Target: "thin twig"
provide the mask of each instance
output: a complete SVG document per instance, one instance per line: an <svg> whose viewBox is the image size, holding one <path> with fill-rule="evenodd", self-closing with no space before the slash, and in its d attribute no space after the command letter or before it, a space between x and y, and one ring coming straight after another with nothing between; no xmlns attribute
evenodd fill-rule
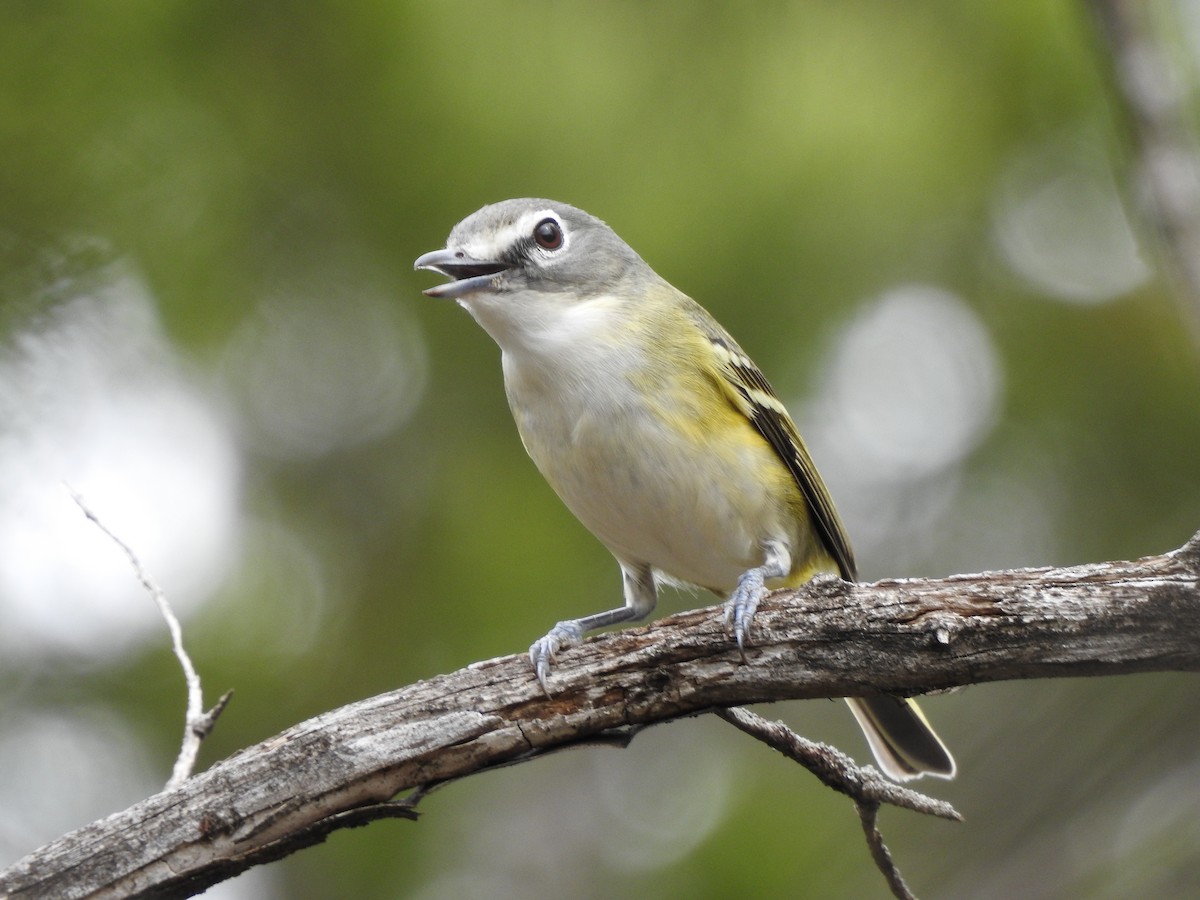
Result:
<svg viewBox="0 0 1200 900"><path fill-rule="evenodd" d="M743 708L729 708L715 711L717 716L804 766L826 785L853 798L859 814L872 858L886 880L893 894L901 900L914 900L876 825L878 809L884 803L960 822L962 817L947 803L890 782L871 766L859 767L851 758L832 747L803 738L781 722L768 720Z"/></svg>
<svg viewBox="0 0 1200 900"><path fill-rule="evenodd" d="M887 881L894 896L900 900L916 900L915 896L907 886L887 847L877 826L878 811L881 805L877 802L856 801L856 807L872 857Z"/></svg>
<svg viewBox="0 0 1200 900"><path fill-rule="evenodd" d="M781 722L768 720L743 708L734 708L716 710L716 715L805 767L827 786L848 796L860 803L887 804L954 821L962 821L962 816L948 803L891 782L873 767L857 765L850 757L833 747L803 738Z"/></svg>
<svg viewBox="0 0 1200 900"><path fill-rule="evenodd" d="M215 726L216 722L232 698L234 691L230 689L223 693L214 706L206 712L197 720L191 723L192 729L201 742L206 739Z"/></svg>
<svg viewBox="0 0 1200 900"><path fill-rule="evenodd" d="M183 670L187 688L187 705L181 749L165 789L170 790L180 786L190 775L194 768L200 745L231 698L232 692L226 692L212 709L205 712L200 678L183 644L181 626L163 590L159 587L132 548L111 530L87 504L82 496L68 485L66 487L72 498L87 518L124 551L130 562L138 579L154 600L169 630L174 652Z"/></svg>

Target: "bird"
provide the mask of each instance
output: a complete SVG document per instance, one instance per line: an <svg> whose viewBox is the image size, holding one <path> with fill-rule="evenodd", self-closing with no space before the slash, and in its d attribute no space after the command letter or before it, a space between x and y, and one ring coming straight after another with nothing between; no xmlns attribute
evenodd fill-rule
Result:
<svg viewBox="0 0 1200 900"><path fill-rule="evenodd" d="M506 397L527 454L566 506L615 557L622 575L624 605L558 623L529 649L532 668L546 695L556 654L598 628L643 620L655 608L659 583L699 586L725 599L725 622L744 660L756 607L771 588L798 586L823 573L854 582L857 568L846 530L793 420L762 372L711 314L659 275L603 221L572 205L546 199L522 198L486 205L453 226L444 248L422 254L413 265L451 279L424 291L428 297L455 299L499 345ZM913 699L881 694L847 700L882 771L898 782L928 774L950 779L957 772L954 760Z"/></svg>

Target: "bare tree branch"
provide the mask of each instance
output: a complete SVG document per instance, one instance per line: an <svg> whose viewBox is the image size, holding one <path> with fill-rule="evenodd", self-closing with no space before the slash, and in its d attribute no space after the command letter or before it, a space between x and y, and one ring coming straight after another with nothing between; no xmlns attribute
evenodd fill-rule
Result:
<svg viewBox="0 0 1200 900"><path fill-rule="evenodd" d="M771 595L759 608L753 645L743 666L716 607L682 613L649 625L597 637L562 653L552 680L553 696L546 698L522 655L490 660L317 716L213 766L180 786L64 836L0 872L0 893L16 897L185 896L263 861L282 857L340 827L400 812L389 801L402 791L419 791L399 807L408 811L430 786L583 742L622 736L640 727L718 708L763 701L861 695L882 691L901 694L1009 679L1200 669L1200 534L1178 551L1134 561L853 585L830 580Z"/></svg>
<svg viewBox="0 0 1200 900"><path fill-rule="evenodd" d="M187 699L184 730L179 753L166 786L167 791L178 787L191 775L201 745L232 697L232 691L227 691L210 710L204 712L202 687L199 675L183 645L182 628L165 594L144 566L134 550L110 529L88 505L82 495L67 486L72 498L87 518L93 523L126 554L139 581L155 602L171 636L172 647L183 671L187 688Z"/></svg>

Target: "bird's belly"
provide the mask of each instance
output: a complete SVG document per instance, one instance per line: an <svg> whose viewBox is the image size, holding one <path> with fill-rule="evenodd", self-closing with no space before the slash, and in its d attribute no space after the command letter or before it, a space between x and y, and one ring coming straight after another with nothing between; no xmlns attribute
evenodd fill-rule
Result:
<svg viewBox="0 0 1200 900"><path fill-rule="evenodd" d="M578 417L549 441L545 420L536 431L543 439L530 441L527 429L521 428L530 455L555 490L579 520L623 562L646 563L677 580L722 592L730 591L743 571L762 563L764 541L783 541L794 547L795 523L777 486L761 474L783 469L770 447L750 430L732 440L728 434L706 439L673 431L651 413L629 412L619 420Z"/></svg>

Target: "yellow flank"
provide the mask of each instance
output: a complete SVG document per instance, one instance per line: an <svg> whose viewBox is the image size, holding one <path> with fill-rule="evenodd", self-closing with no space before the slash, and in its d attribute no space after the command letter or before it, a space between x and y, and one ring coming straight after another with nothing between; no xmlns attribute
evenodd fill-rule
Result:
<svg viewBox="0 0 1200 900"><path fill-rule="evenodd" d="M645 399L646 407L662 422L662 431L684 448L672 467L686 466L685 479L694 480L697 470L722 497L713 503L729 503L735 510L728 530L749 524L759 541L776 536L785 536L793 552L788 577L769 581L771 587L796 586L823 572L838 574L838 566L812 531L807 501L791 470L746 414L756 404L783 418L792 434L796 432L784 405L765 386L743 385L748 401L730 381L733 363L758 373L757 367L710 315L692 300L665 285L661 287L664 303L641 303L641 339L653 342L645 357L646 363L628 374L633 393ZM720 583L694 582L725 596L740 573L753 565L761 548L754 546L744 564ZM697 549L705 554L728 539L723 534L713 534ZM687 574L666 568L664 573L691 582ZM771 498L764 512L762 495ZM696 451L697 458L688 462L690 451ZM741 489L730 493L729 488L740 484Z"/></svg>

